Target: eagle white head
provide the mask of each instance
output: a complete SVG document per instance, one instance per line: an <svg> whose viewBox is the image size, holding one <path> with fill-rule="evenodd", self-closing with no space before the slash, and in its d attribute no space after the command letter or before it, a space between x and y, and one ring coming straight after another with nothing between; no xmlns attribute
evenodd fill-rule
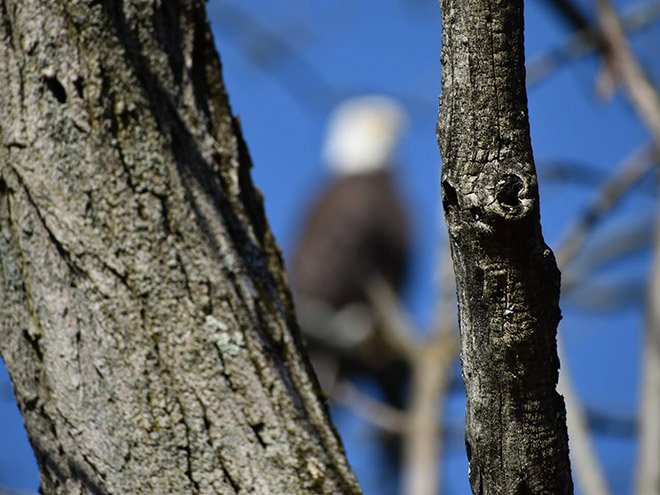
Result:
<svg viewBox="0 0 660 495"><path fill-rule="evenodd" d="M379 95L366 95L346 100L336 108L331 116L322 153L323 160L331 170L342 175L369 173L386 168L391 164L391 159L407 120L407 115L401 105L391 98Z"/></svg>

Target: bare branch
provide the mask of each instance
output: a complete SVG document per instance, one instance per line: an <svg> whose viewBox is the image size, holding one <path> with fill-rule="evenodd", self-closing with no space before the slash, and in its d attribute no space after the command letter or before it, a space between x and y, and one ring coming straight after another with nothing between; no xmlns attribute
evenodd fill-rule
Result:
<svg viewBox="0 0 660 495"><path fill-rule="evenodd" d="M457 357L459 346L455 323L454 284L450 258L446 252L441 264L442 289L434 331L429 342L419 342L411 325L399 306L392 289L382 280L374 280L369 288L369 294L383 324L384 336L393 347L401 351L412 370L412 381L404 439L402 489L404 494L437 493L439 482L439 472L438 465L441 447L440 433L441 411L439 404L448 387L451 366ZM381 408L370 411L371 423L392 427L391 423L382 421L390 416Z"/></svg>
<svg viewBox="0 0 660 495"><path fill-rule="evenodd" d="M438 405L448 389L451 367L456 359L459 348L459 340L456 333L448 331L434 337L433 342L429 346L422 348L417 359L413 364L413 379L411 389L411 402L409 408L409 426L404 441L403 491L404 495L431 494L437 493L440 480L438 466L441 449L439 428L442 422L442 408Z"/></svg>
<svg viewBox="0 0 660 495"><path fill-rule="evenodd" d="M617 169L617 173L606 182L600 189L590 207L583 212L564 236L564 240L560 243L557 252L557 261L559 266L563 268L572 260L583 246L590 232L596 223L620 201L627 191L641 180L657 162L658 158L655 148L646 146L632 153L630 157Z"/></svg>
<svg viewBox="0 0 660 495"><path fill-rule="evenodd" d="M532 58L527 65L527 83L529 87L539 83L565 65L580 59L595 51L602 51L606 45L602 36L593 27L583 23L578 24L571 22L578 30L569 36L567 40L558 47ZM643 29L657 21L660 16L660 2L653 1L633 6L622 15L623 29L627 32L635 32Z"/></svg>
<svg viewBox="0 0 660 495"><path fill-rule="evenodd" d="M572 464L576 472L584 495L607 495L610 491L595 449L590 439L587 419L574 388L572 377L569 371L560 333L558 340L558 349L562 365L558 387L558 392L564 396L567 412L567 424L569 432L569 440Z"/></svg>
<svg viewBox="0 0 660 495"><path fill-rule="evenodd" d="M625 88L631 102L649 130L655 143L656 147L660 149L660 96L648 76L639 63L628 42L620 19L608 0L596 0L598 21L605 41L611 54L612 63Z"/></svg>
<svg viewBox="0 0 660 495"><path fill-rule="evenodd" d="M342 380L335 385L331 393L331 397L337 404L341 405L363 419L375 426L389 433L400 435L405 432L408 420L406 413L399 410L360 392L349 380Z"/></svg>
<svg viewBox="0 0 660 495"><path fill-rule="evenodd" d="M600 220L617 205L628 191L641 180L657 161L657 154L654 147L645 147L634 152L623 164L612 177L603 184L591 206L587 208L565 235L557 251L557 261L562 270L574 259L582 248L589 234ZM570 433L569 440L574 462L574 467L585 492L595 495L609 493L604 475L589 436L586 416L577 396L574 392L570 375L568 371L566 358L562 356L561 360L563 364L560 373L559 389L565 398L567 409L567 425ZM563 348L561 332L558 336L559 351Z"/></svg>
<svg viewBox="0 0 660 495"><path fill-rule="evenodd" d="M558 266L562 269L573 260L584 244L591 230L623 197L626 192L644 176L655 162L657 157L653 148L646 147L637 151L619 168L617 173L603 185L591 207L586 210L576 221L573 228L569 230L557 251ZM559 391L564 395L567 407L567 422L570 446L574 461L574 467L585 492L594 494L609 493L604 476L590 439L583 409L573 389L571 378L567 370L567 360L563 356L561 360L563 364L560 374ZM559 351L563 347L561 343L562 339L560 333L558 337Z"/></svg>
<svg viewBox="0 0 660 495"><path fill-rule="evenodd" d="M401 355L411 363L415 361L418 351L415 333L410 322L400 309L398 299L391 286L383 279L375 276L368 285L367 291L371 302L379 316L382 322L383 336L393 348L401 353Z"/></svg>

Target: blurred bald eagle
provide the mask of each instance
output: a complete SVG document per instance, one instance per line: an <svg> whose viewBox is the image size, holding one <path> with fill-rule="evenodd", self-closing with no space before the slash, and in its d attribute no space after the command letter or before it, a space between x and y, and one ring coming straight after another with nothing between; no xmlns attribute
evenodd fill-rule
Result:
<svg viewBox="0 0 660 495"><path fill-rule="evenodd" d="M394 155L407 116L395 100L382 96L371 95L347 100L336 109L331 117L322 156L333 176L310 209L304 222L292 262L292 277L299 319L308 344L312 360L324 388L330 389L337 376L369 375L379 383L387 401L401 408L406 371L401 369L401 361L379 331L378 314L370 303L369 285L377 281L385 282L396 294L401 290L405 277L409 252L409 230L407 214L399 195L391 169Z"/></svg>

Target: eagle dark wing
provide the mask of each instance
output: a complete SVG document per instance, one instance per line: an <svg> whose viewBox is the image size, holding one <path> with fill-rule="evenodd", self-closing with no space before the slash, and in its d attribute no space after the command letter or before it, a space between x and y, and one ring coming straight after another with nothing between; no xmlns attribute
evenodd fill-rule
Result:
<svg viewBox="0 0 660 495"><path fill-rule="evenodd" d="M402 285L406 269L409 245L407 218L389 172L379 171L372 173L338 178L328 186L310 212L306 220L293 262L292 271L294 288L297 296L324 302L332 308L339 309L353 302L367 302L366 286L374 276L381 276L397 293Z"/></svg>

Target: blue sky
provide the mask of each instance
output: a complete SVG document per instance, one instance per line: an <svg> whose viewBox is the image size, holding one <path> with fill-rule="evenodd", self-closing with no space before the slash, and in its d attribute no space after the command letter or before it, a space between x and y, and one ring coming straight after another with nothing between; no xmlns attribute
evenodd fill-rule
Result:
<svg viewBox="0 0 660 495"><path fill-rule="evenodd" d="M234 111L240 115L255 166L253 178L265 195L267 212L274 231L287 256L306 205L327 177L318 158L330 102L364 92L380 92L400 98L411 113L412 123L400 152L397 172L415 220L416 236L415 261L406 298L407 308L421 329L430 325L436 292L434 285L439 237L445 228L438 216L438 178L440 159L435 138L435 125L440 87L440 12L436 1L373 0L326 2L296 1L286 3L250 2L241 7L265 32L282 37L295 53L294 57L265 65L253 64L238 36L222 34L223 3L209 5ZM529 90L530 122L537 166L542 177L548 161L577 163L601 170L603 178L630 153L648 140L647 134L620 93L605 101L597 97L594 88L599 65L593 56L562 69ZM620 311L586 312L568 299L562 302L564 317L562 324L568 357L580 395L590 408L631 419L636 412L639 347L642 324L641 301ZM570 222L593 198L593 186L541 181L542 218L546 241L555 248ZM544 1L526 2L526 52L529 61L564 42L568 31ZM595 441L615 493L628 493L632 472L635 444L630 437L599 435ZM377 464L362 440L369 435L365 425L348 421L344 412L336 412L350 455L367 493L382 493ZM444 480L446 493L468 493L465 456L461 434L448 435ZM656 198L638 194L627 201L600 230L615 229L644 213L651 228ZM615 281L635 273L642 279L648 267L648 253L641 253L626 264L599 274L602 279ZM464 405L460 389L450 396L447 407L451 423L460 429ZM299 89L306 79L303 65L310 67L326 86L314 85L316 94ZM635 37L638 47L658 46L658 30Z"/></svg>
<svg viewBox="0 0 660 495"><path fill-rule="evenodd" d="M441 18L437 0L373 0L320 2L308 0L230 2L226 0L210 0L207 7L224 68L224 74L234 112L239 114L254 165L253 179L264 194L269 222L287 257L305 208L327 176L319 160L326 119L334 104L348 96L376 92L398 97L412 117L400 151L397 173L414 219L415 253L405 305L420 329L430 326L437 291L434 287L438 245L444 228L439 212L438 181L440 158L434 135L440 80ZM584 164L602 171L603 178L630 153L648 141L647 134L620 93L606 101L595 96L594 85L599 66L592 57L558 71L528 91L532 138L540 181L543 229L547 242L554 248L570 222L593 197L593 186L542 181L549 161ZM618 311L586 311L568 300L562 302L564 317L562 324L569 360L579 393L589 407L631 418L636 412L639 349L643 321L641 300ZM0 376L0 486L37 491L38 474L3 372ZM348 451L366 493L384 493L376 455L367 442L375 433L342 411L335 411ZM444 493L468 494L466 461L460 429L463 411L461 387L450 395L446 411L451 426L445 446ZM542 0L526 1L526 50L528 61L563 42L569 32ZM629 494L636 442L628 436L598 435L595 442L615 494ZM656 197L639 193L627 200L596 234L604 236L644 214L652 228ZM604 280L617 281L624 277L645 277L649 255L645 252L598 274ZM648 47L660 46L660 33L657 28L634 37L647 62L658 64Z"/></svg>

